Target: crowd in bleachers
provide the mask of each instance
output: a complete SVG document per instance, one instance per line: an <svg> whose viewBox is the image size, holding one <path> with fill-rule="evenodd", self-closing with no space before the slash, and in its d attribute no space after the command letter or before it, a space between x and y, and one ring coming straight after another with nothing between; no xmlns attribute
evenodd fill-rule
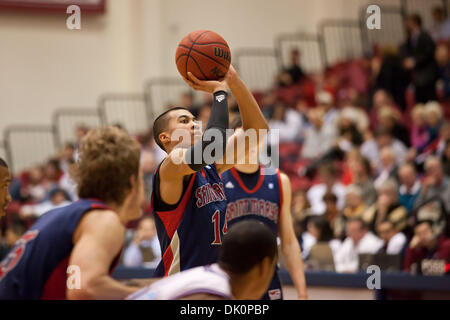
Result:
<svg viewBox="0 0 450 320"><path fill-rule="evenodd" d="M433 30L423 30L419 15L410 16L406 23L408 37L400 48L375 48L373 55L338 63L317 74L306 74L301 67L301 52L294 48L291 53L291 64L278 74L271 90L254 93L271 129L279 129L280 135L279 151L280 169L289 175L293 189L292 212L295 230L300 243L307 268L335 270L339 272L358 272L360 254L388 254L400 257L402 270L415 271L421 259L440 259L450 261L450 66L448 26L450 22L442 18L441 13L437 8L434 14L437 24ZM7 218L3 220L0 254L6 251L32 222L48 210L77 200L76 186L70 174L76 163L77 145L89 128L79 126L76 133L77 141L67 144L60 153L46 163L38 165L15 177L11 186L12 203L7 210ZM129 225L130 230L123 259L124 265L135 266L142 265L153 266L160 258L159 248L155 243L156 235L152 219L146 219ZM156 146L150 131L136 137L142 144L141 162L148 199L151 192L153 171L166 154ZM210 98L196 105L191 94L182 94L179 105L190 107L195 115L204 122L208 120L211 103ZM230 96L229 106L231 118L238 110L234 100ZM146 215L150 215L150 203L143 208Z"/></svg>

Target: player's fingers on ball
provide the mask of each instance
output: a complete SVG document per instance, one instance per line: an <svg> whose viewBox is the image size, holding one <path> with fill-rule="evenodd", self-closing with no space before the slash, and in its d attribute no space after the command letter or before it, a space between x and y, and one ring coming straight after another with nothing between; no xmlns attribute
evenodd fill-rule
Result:
<svg viewBox="0 0 450 320"><path fill-rule="evenodd" d="M198 79L195 75L190 72L188 72L188 75L191 80L192 81L197 84L201 84L202 81Z"/></svg>

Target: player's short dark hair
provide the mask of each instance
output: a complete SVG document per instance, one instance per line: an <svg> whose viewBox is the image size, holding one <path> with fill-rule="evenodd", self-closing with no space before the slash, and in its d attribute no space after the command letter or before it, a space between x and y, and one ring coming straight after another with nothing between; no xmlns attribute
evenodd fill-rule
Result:
<svg viewBox="0 0 450 320"><path fill-rule="evenodd" d="M161 114L154 120L153 127L153 136L157 144L161 149L165 150L165 149L162 143L159 138L159 134L166 130L169 119L168 114L173 111L178 110L185 110L189 111L187 108L183 107L175 107L168 110L167 110Z"/></svg>
<svg viewBox="0 0 450 320"><path fill-rule="evenodd" d="M0 159L0 166L2 167L9 168L5 160L1 158Z"/></svg>
<svg viewBox="0 0 450 320"><path fill-rule="evenodd" d="M277 257L277 245L276 238L271 229L263 223L256 220L249 220L239 222L232 226L224 237L222 246L220 250L219 259L219 264L221 268L234 274L244 274L250 270L259 263L266 257L273 259Z"/></svg>

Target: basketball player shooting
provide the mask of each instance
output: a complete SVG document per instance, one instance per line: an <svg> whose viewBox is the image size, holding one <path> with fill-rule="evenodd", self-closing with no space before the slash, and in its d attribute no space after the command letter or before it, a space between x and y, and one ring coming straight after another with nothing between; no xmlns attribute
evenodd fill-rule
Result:
<svg viewBox="0 0 450 320"><path fill-rule="evenodd" d="M139 218L141 205L144 199L143 179L139 163L140 155L140 145L122 130L114 127L107 127L90 131L82 140L76 178L80 200L65 207L52 210L43 215L23 236L0 264L0 300L58 299L122 299L139 289L116 281L110 275L118 261L125 238L125 226L127 222ZM79 278L71 283L68 278L68 270L78 270L72 275ZM4 185L2 185L1 205L9 201L9 195L4 196ZM0 176L8 182L9 173L5 175L4 166L0 166Z"/></svg>
<svg viewBox="0 0 450 320"><path fill-rule="evenodd" d="M240 143L245 135L246 130L255 129L258 141L264 137L264 129L268 131L268 125L254 97L238 75L231 65L222 81L208 81L200 80L191 73L187 73L188 79L183 79L194 89L213 94L213 103L209 120L203 135L195 121L194 117L186 108L173 108L160 115L154 122L154 136L156 143L168 154L155 171L152 195L152 207L163 257L155 272L154 277L168 276L187 269L217 262L219 247L222 243L222 236L227 230L225 218L226 206L226 198L219 174L233 167L241 156L248 156L251 148L256 147ZM226 133L229 123L228 117L227 88L229 88L237 101L242 117L243 129L236 132L227 139ZM207 162L203 156L204 151L210 149L216 150ZM180 141L179 136L175 135L177 131L186 132L189 139ZM215 132L216 138L210 140L204 137ZM195 157L200 154L200 161Z"/></svg>

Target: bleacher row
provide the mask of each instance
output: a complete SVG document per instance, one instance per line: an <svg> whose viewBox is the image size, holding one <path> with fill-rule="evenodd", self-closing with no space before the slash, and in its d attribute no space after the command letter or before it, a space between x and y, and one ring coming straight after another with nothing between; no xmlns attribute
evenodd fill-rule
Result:
<svg viewBox="0 0 450 320"><path fill-rule="evenodd" d="M372 51L376 45L387 46L397 46L405 39L404 20L405 15L416 12L423 14L425 27L431 26L431 11L434 6L442 6L448 13L450 9L449 0L378 0L369 3L380 5L382 20L382 28L378 30L369 30L366 25L367 13L367 5L361 7L359 16L353 20L326 20L318 24L318 34L298 33L287 33L278 35L274 40L274 48L238 48L233 53L233 63L246 83L257 94L271 88L276 74L288 64L289 53L294 47L301 52L301 66L309 75L329 70L336 66L345 67L347 62L359 58ZM143 91L139 93L117 93L101 95L96 107L73 107L56 109L49 125L12 125L6 128L0 141L0 156L5 157L11 165L13 172L16 173L33 165L44 161L54 154L65 143L74 140L74 129L81 123L91 127L112 124L119 124L132 134L146 132L155 116L169 105L182 93L191 89L178 77L152 78L144 84Z"/></svg>

